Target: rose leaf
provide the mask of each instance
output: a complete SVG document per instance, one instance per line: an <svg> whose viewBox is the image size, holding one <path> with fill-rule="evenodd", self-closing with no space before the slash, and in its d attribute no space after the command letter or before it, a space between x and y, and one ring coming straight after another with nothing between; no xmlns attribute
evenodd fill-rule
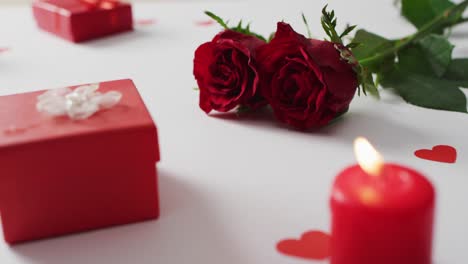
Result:
<svg viewBox="0 0 468 264"><path fill-rule="evenodd" d="M393 42L380 36L370 32L361 29L357 31L354 38L352 42L355 43L359 43L359 45L352 49L352 52L358 61L365 59L371 58L388 49L393 46ZM368 66L369 70L372 72L379 72L386 68L390 68L394 63L394 56L390 56L376 61L373 64Z"/></svg>
<svg viewBox="0 0 468 264"><path fill-rule="evenodd" d="M439 15L448 8L455 4L448 0L402 0L401 10L403 16L419 29Z"/></svg>
<svg viewBox="0 0 468 264"><path fill-rule="evenodd" d="M422 39L419 43L429 62L436 75L439 77L443 76L449 65L452 59L452 53L454 46L449 42L447 38L439 35L432 34Z"/></svg>
<svg viewBox="0 0 468 264"><path fill-rule="evenodd" d="M411 104L427 108L459 112L467 113L467 102L465 94L460 89L457 84L452 81L444 79L441 79L435 76L425 76L420 74L403 71L396 66L393 70L381 75L381 86L388 88L392 88L406 101Z"/></svg>
<svg viewBox="0 0 468 264"><path fill-rule="evenodd" d="M460 86L466 88L468 88L468 58L461 58L459 59L453 59L450 64L444 76L445 79L451 80L455 82Z"/></svg>
<svg viewBox="0 0 468 264"><path fill-rule="evenodd" d="M428 58L422 49L420 45L412 45L402 50L398 54L398 61L399 69L405 72L409 72L422 75L429 75L427 76L436 75L430 63Z"/></svg>

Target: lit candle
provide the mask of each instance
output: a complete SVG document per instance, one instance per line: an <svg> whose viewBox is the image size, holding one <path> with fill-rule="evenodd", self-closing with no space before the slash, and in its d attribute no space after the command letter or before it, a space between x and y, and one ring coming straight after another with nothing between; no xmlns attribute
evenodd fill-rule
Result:
<svg viewBox="0 0 468 264"><path fill-rule="evenodd" d="M422 175L414 170L395 164L385 164L382 157L366 139L358 138L355 142L355 153L359 164L346 169L338 175L333 185L330 203L332 212L331 264L431 264L435 192L431 183Z"/></svg>

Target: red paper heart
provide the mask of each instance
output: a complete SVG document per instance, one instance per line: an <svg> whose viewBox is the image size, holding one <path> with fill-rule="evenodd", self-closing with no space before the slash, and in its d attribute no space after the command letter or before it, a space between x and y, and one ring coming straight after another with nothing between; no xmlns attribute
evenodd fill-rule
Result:
<svg viewBox="0 0 468 264"><path fill-rule="evenodd" d="M451 146L445 145L437 145L432 148L432 150L427 149L423 149L417 150L414 154L418 157L422 159L446 163L455 163L457 158L457 152L455 148Z"/></svg>
<svg viewBox="0 0 468 264"><path fill-rule="evenodd" d="M205 21L197 21L196 20L195 25L200 26L209 26L214 25L214 21L212 20L207 20Z"/></svg>
<svg viewBox="0 0 468 264"><path fill-rule="evenodd" d="M322 260L328 258L330 255L330 235L320 231L310 231L303 234L299 240L293 239L288 239L280 241L277 245L277 250L281 253L287 255L306 259L315 260Z"/></svg>

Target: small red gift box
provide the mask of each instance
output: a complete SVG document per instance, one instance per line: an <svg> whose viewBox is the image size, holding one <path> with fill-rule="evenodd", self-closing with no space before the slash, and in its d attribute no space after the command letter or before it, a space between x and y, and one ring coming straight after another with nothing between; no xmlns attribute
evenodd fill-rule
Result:
<svg viewBox="0 0 468 264"><path fill-rule="evenodd" d="M79 42L89 40L95 38L133 29L133 22L131 5L127 3L123 3L117 0L37 0L33 2L33 12L36 20L39 27L47 31L73 42Z"/></svg>
<svg viewBox="0 0 468 264"><path fill-rule="evenodd" d="M43 91L0 97L0 201L0 212L5 240L9 243L14 243L61 235L69 233L157 218L159 214L156 162L159 161L159 148L156 127L131 79L100 83L94 87L99 87L96 93L82 97L83 101L79 101L74 93L80 89L75 87L68 88L73 96L65 95L63 91L53 92L52 100L44 95ZM77 119L73 119L66 115L53 117L48 113L40 112L39 98L47 103L53 114L57 114L51 106L63 104L64 109L76 115ZM103 94L119 95L120 101L110 108L97 111L93 106L109 104ZM65 98L65 101L53 101L57 98ZM96 112L87 118L89 110ZM69 105L78 105L77 110Z"/></svg>

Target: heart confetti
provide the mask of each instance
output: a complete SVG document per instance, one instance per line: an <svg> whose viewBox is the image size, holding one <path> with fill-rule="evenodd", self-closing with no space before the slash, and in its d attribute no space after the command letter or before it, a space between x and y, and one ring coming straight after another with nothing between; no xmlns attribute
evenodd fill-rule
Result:
<svg viewBox="0 0 468 264"><path fill-rule="evenodd" d="M203 27L210 26L215 24L215 21L211 20L205 20L203 21L197 21L196 20L195 25Z"/></svg>
<svg viewBox="0 0 468 264"><path fill-rule="evenodd" d="M330 235L321 231L309 231L304 233L299 240L295 239L288 239L280 241L277 245L277 250L281 253L286 255L305 259L316 260L322 260L328 258L330 255Z"/></svg>
<svg viewBox="0 0 468 264"><path fill-rule="evenodd" d="M438 162L447 163L455 163L457 159L457 151L454 147L446 145L439 145L435 146L431 149L421 149L414 152L415 156L422 159Z"/></svg>

